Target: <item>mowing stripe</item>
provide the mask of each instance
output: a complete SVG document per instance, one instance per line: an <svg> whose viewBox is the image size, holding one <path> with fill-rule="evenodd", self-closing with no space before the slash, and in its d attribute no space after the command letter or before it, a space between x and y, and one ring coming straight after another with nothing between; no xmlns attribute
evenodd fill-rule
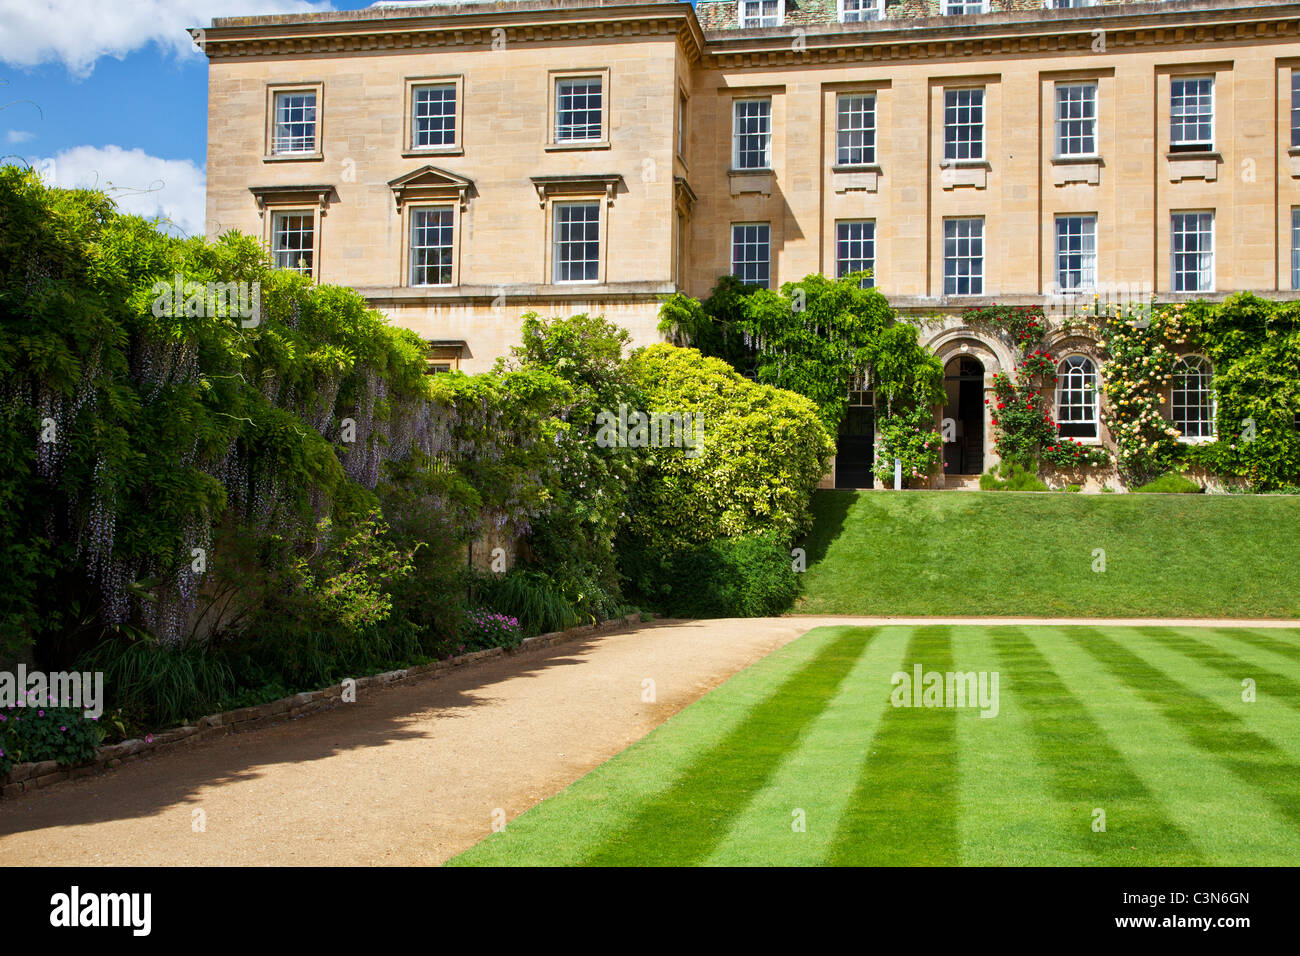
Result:
<svg viewBox="0 0 1300 956"><path fill-rule="evenodd" d="M954 660L958 672L997 672L999 679L997 716L983 718L979 709L968 708L957 713L960 853L962 865L1087 865L1094 859L1078 835L1087 829L1087 819L1058 799L1052 784L1052 762L1043 760L1032 717L1038 702L1022 688L1021 655L1013 654L1016 666L1007 666L1006 629L963 626L954 631Z"/></svg>
<svg viewBox="0 0 1300 956"><path fill-rule="evenodd" d="M1256 865L1269 861L1280 863L1296 857L1298 837L1274 811L1272 804L1243 784L1232 772L1188 742L1181 727L1167 719L1160 709L1115 680L1100 663L1077 646L1064 632L1074 628L1062 626L1055 629L1030 630L1030 635L1055 668L1070 691L1082 701L1092 717L1148 789L1161 802L1168 817L1193 842L1206 863L1218 865ZM1148 865L1199 862L1153 852L1159 847L1131 841L1138 862ZM1116 836L1115 824L1128 817L1128 807L1121 805L1104 806L1107 816L1107 840ZM1106 633L1130 645L1139 638L1133 631L1122 628L1106 629Z"/></svg>
<svg viewBox="0 0 1300 956"><path fill-rule="evenodd" d="M836 833L827 862L831 865L954 865L958 862L957 839L957 751L955 709L943 707L895 707L887 700L852 797ZM916 627L899 669L911 677L915 663L922 665L924 671L952 671L951 627L943 626Z"/></svg>
<svg viewBox="0 0 1300 956"><path fill-rule="evenodd" d="M738 727L722 738L681 775L671 787L648 802L622 831L595 848L583 865L640 865L685 866L702 862L727 832L728 822L762 788L809 723L825 709L875 633L851 628L836 637L755 707Z"/></svg>
<svg viewBox="0 0 1300 956"><path fill-rule="evenodd" d="M890 691L890 677L900 666L911 627L881 627L833 698L782 761L766 787L739 813L725 838L706 862L710 865L766 865L813 866L825 859L845 807L852 795L857 769L865 758Z"/></svg>
<svg viewBox="0 0 1300 956"><path fill-rule="evenodd" d="M1058 806L1044 817L1058 824L1058 839L1086 852L1092 862L1102 865L1130 865L1138 855L1133 848L1156 845L1165 847L1169 858L1160 863L1189 865L1203 862L1192 840L1166 816L1162 805L1107 736L1079 697L1070 691L1051 662L1020 627L999 628L995 639L1006 680L1028 711L1035 754L1049 772L1049 785ZM1093 831L1093 812L1098 808L1107 812L1106 831ZM1045 646L1056 635L1043 635ZM1149 850L1140 855L1149 861Z"/></svg>
<svg viewBox="0 0 1300 956"><path fill-rule="evenodd" d="M1156 640L1169 649L1189 657L1226 676L1233 696L1240 700L1241 682L1243 678L1252 678L1262 691L1266 688L1269 696L1290 709L1300 711L1300 683L1282 674L1250 662L1239 656L1229 654L1218 647L1194 637L1186 630L1181 631L1160 627L1145 627L1140 629L1141 633ZM1294 736L1294 726L1290 731Z"/></svg>
<svg viewBox="0 0 1300 956"><path fill-rule="evenodd" d="M1095 628L1080 627L1067 630L1068 636L1101 664L1116 678L1161 710L1197 748L1216 757L1240 779L1265 796L1290 826L1300 830L1300 764L1294 763L1283 750L1257 733L1246 728L1243 720L1176 680Z"/></svg>
<svg viewBox="0 0 1300 956"><path fill-rule="evenodd" d="M1235 628L1231 629L1220 629L1215 632L1236 640L1287 658L1293 662L1300 662L1300 631L1288 630L1271 630Z"/></svg>

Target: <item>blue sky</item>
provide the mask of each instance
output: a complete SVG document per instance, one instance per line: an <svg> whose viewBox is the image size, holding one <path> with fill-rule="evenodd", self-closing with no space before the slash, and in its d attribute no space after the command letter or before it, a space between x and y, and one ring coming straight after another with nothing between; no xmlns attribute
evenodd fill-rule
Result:
<svg viewBox="0 0 1300 956"><path fill-rule="evenodd" d="M334 0L328 3L305 0L0 0L0 153L6 162L25 162L42 170L47 179L61 186L96 185L111 193L125 211L166 217L175 233L202 233L206 151L207 59L193 47L185 28L209 25L211 17L323 9L355 9L367 6L371 0Z"/></svg>

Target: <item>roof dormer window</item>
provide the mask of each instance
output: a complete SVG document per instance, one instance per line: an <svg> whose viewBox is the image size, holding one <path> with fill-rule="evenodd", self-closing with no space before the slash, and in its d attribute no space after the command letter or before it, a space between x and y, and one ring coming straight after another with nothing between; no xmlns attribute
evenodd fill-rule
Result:
<svg viewBox="0 0 1300 956"><path fill-rule="evenodd" d="M784 24L785 0L738 0L738 25L741 29L760 27L778 27Z"/></svg>

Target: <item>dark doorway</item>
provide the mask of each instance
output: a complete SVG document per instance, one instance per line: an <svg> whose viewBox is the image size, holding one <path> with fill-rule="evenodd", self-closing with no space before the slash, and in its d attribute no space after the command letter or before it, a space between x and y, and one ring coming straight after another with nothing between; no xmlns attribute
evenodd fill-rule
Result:
<svg viewBox="0 0 1300 956"><path fill-rule="evenodd" d="M951 420L953 425L946 425L946 429L955 428L955 435L945 429L944 460L946 464L945 473L952 475L980 475L983 471L984 449L984 367L978 359L970 356L959 356L949 361L945 368L945 390L947 397L943 413L945 423Z"/></svg>
<svg viewBox="0 0 1300 956"><path fill-rule="evenodd" d="M835 465L835 488L873 488L874 482L872 467L874 460L874 409L869 405L849 405L839 429Z"/></svg>

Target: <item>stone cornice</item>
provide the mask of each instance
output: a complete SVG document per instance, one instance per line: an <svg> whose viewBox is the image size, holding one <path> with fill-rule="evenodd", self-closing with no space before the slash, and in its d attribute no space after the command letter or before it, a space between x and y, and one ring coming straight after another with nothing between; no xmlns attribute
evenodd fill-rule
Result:
<svg viewBox="0 0 1300 956"><path fill-rule="evenodd" d="M656 0L597 4L591 0L579 3L531 3L471 4L446 8L431 15L423 7L382 11L365 10L335 14L286 15L216 19L210 28L190 30L195 42L211 60L263 56L309 56L315 54L368 53L455 47L492 49L494 44L574 41L675 36L691 62L700 60L704 46L704 35L689 4Z"/></svg>
<svg viewBox="0 0 1300 956"><path fill-rule="evenodd" d="M758 30L716 30L707 32L704 65L724 68L937 58L949 59L967 56L1091 52L1101 40L1106 50L1173 44L1243 42L1282 38L1300 39L1300 2L1277 2L1246 5L1203 0L1175 2L1134 3L1054 10L1016 11L955 18L892 19L854 24L827 23Z"/></svg>
<svg viewBox="0 0 1300 956"><path fill-rule="evenodd" d="M1220 0L1171 0L1167 2L1115 4L1059 10L1014 11L967 17L898 18L855 24L830 23L745 30L702 31L690 4L658 0L521 0L507 3L470 3L442 8L398 8L301 15L218 18L210 28L190 31L210 59L420 50L446 47L491 49L494 43L558 42L674 36L690 61L725 68L1021 54L1086 52L1093 50L1101 30L1107 50L1171 44L1249 42L1264 39L1300 39L1300 3L1275 0L1252 4Z"/></svg>

